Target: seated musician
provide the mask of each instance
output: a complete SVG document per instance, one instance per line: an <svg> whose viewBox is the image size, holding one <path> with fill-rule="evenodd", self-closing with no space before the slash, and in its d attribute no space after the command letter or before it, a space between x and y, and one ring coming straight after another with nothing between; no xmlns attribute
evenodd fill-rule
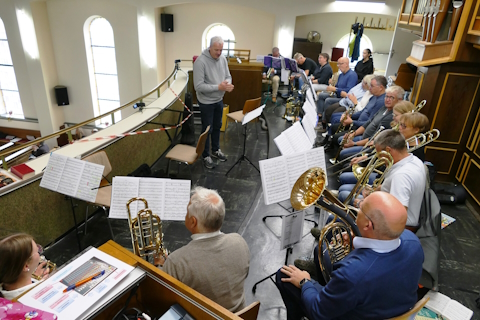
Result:
<svg viewBox="0 0 480 320"><path fill-rule="evenodd" d="M387 82L386 78L383 76L375 76L370 82L370 88L369 90L372 95L365 107L361 110L354 113L350 116L346 116L343 120L343 124L348 127L348 126L352 125L351 130L356 130L372 119L376 114L385 104L385 98ZM326 148L330 148L337 142L339 138L344 136L345 133L340 132L338 133L327 137L320 145L327 145ZM354 105L359 103L355 96L350 96L351 99ZM332 129L332 133L336 132L338 123Z"/></svg>
<svg viewBox="0 0 480 320"><path fill-rule="evenodd" d="M361 112L366 106L370 100L373 95L370 91L371 84L371 80L376 76L367 74L361 82L354 87L346 94L342 94L342 99L337 103L335 103L326 108L325 114L327 123L331 123L334 124L339 122L342 114L350 108L354 107L354 112ZM352 99L356 99L358 103L354 103Z"/></svg>
<svg viewBox="0 0 480 320"><path fill-rule="evenodd" d="M223 200L216 191L198 187L194 189L187 210L187 214L185 218L185 226L192 234L192 241L185 246L172 252L163 262L163 257L156 258L155 263L161 266L165 272L229 310L233 312L239 311L245 306L244 283L249 271L250 252L245 240L237 233L224 234L220 231L225 215L225 205Z"/></svg>
<svg viewBox="0 0 480 320"><path fill-rule="evenodd" d="M418 283L422 272L422 265L424 257L422 248L418 239L413 233L405 229L407 213L403 205L391 195L384 192L375 192L362 202L356 220L361 236L353 238L353 250L341 261L336 263L329 282L325 286L311 279L311 274L292 265L282 267L277 273L276 282L287 309L287 319L301 319L304 315L310 319L386 319L400 315L411 309L416 304ZM318 245L314 256L318 264ZM317 277L322 277L320 272Z"/></svg>
<svg viewBox="0 0 480 320"><path fill-rule="evenodd" d="M274 68L264 67L263 78L264 80L265 78L266 80L269 69L271 69L270 72L270 78L272 82L272 102L276 102L276 99L280 81L281 69L282 68ZM268 54L271 56L275 58L280 58L281 56L279 52L279 48L278 47L274 47L271 54Z"/></svg>
<svg viewBox="0 0 480 320"><path fill-rule="evenodd" d="M317 65L314 60L311 59L307 57L304 57L303 54L297 52L292 59L296 60L297 64L300 69L304 70L306 76L308 77L312 75L315 71L317 67ZM304 83L300 73L296 73L296 74L290 76L290 78L291 82L293 80L298 79L298 89L301 89Z"/></svg>
<svg viewBox="0 0 480 320"><path fill-rule="evenodd" d="M317 111L318 115L322 118L323 127L326 128L325 112L325 108L341 100L342 96L342 92L349 93L347 92L357 84L357 76L355 72L349 68L349 59L346 57L340 57L337 62L338 67L341 73L338 78L337 82L336 87L330 85L326 88L326 92L322 92L318 94L317 107ZM329 96L331 92L335 93L333 97Z"/></svg>
<svg viewBox="0 0 480 320"><path fill-rule="evenodd" d="M410 101L400 101L393 107L393 119L390 125L393 128L399 127L402 116L417 114L414 118L418 120L415 121L415 128L411 127L413 126L411 122L409 122L409 126L404 135L405 139L408 139L417 133L424 132L428 129L428 118L422 114L416 112L412 113L415 107ZM339 198L343 202L346 197L343 191L347 190L350 191L352 187L356 184L357 180L352 172L344 172L338 177L341 185L339 189ZM368 155L355 157L350 161L350 165L358 164L366 160ZM413 154L420 158L424 162L424 152L423 155L420 154L424 148L420 148L413 152ZM370 185L377 175L373 173L369 180Z"/></svg>
<svg viewBox="0 0 480 320"><path fill-rule="evenodd" d="M20 233L8 236L0 240L0 296L6 299L12 300L36 285L39 282L31 277L34 273L44 279L48 277L49 270L46 266L47 262L40 263L40 255L39 248L33 239L30 235Z"/></svg>
<svg viewBox="0 0 480 320"><path fill-rule="evenodd" d="M344 148L340 153L340 160L358 152L367 144L369 140L382 126L388 129L393 119L393 108L398 102L403 100L404 92L403 88L396 86L391 86L386 91L384 105L374 116L374 117L358 128L351 134L346 134L337 140L340 145L343 138L347 138L347 142L344 144Z"/></svg>
<svg viewBox="0 0 480 320"><path fill-rule="evenodd" d="M419 133L424 133L428 131L429 127L429 121L427 116L418 112L410 112L402 114L398 117L398 124L399 132L404 136L406 140L410 138ZM425 161L425 157L424 146L414 150L412 153L422 161ZM413 141L410 143L416 145L416 141Z"/></svg>
<svg viewBox="0 0 480 320"><path fill-rule="evenodd" d="M326 53L320 53L318 59L319 64L311 76L314 91L324 91L328 87L329 81L333 74L333 71L329 63L329 55Z"/></svg>

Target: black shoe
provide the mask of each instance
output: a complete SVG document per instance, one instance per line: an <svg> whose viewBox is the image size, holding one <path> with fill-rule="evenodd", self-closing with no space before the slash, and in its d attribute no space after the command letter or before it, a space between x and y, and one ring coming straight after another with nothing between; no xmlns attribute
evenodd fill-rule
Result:
<svg viewBox="0 0 480 320"><path fill-rule="evenodd" d="M324 151L329 151L334 149L334 147L333 143L329 142L331 143L326 143L328 144L324 145Z"/></svg>

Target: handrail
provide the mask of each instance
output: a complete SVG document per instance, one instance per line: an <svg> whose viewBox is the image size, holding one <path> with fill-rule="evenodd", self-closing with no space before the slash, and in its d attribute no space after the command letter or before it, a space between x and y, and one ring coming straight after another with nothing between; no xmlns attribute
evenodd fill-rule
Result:
<svg viewBox="0 0 480 320"><path fill-rule="evenodd" d="M114 113L132 105L137 102L141 101L148 96L157 91L158 91L158 96L160 95L159 90L164 84L169 83L171 78L176 75L179 69L178 63L176 61L175 67L171 74L159 84L154 88L147 93L111 111L88 120L84 121L73 126L55 132L44 137L41 137L26 143L8 149L0 153L0 158L2 161L3 167L6 171L8 168L4 157L15 152L19 150L56 137L62 134L67 133L67 134L76 129L100 119L104 117L109 115L113 115ZM71 141L71 135L69 135L69 141Z"/></svg>

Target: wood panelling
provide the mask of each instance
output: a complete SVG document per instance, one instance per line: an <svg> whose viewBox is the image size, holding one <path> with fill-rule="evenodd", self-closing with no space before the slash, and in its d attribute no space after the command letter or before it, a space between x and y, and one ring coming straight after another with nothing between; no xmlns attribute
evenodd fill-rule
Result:
<svg viewBox="0 0 480 320"><path fill-rule="evenodd" d="M435 166L438 174L443 174L447 175L450 174L456 156L457 150L453 149L443 148L438 147L426 146L425 149L425 156L426 160L432 162Z"/></svg>
<svg viewBox="0 0 480 320"><path fill-rule="evenodd" d="M474 126L471 131L470 129L470 134L466 146L468 150L472 151L473 148L478 138L480 128L478 120L479 120L480 112L478 109L477 114L474 122Z"/></svg>
<svg viewBox="0 0 480 320"><path fill-rule="evenodd" d="M419 71L418 71L415 77L415 78L412 91L410 98L410 101L415 105L419 104L418 103L418 100L419 94L421 90L423 82L425 75L423 72Z"/></svg>
<svg viewBox="0 0 480 320"><path fill-rule="evenodd" d="M467 165L470 158L470 156L466 153L465 152L462 156L462 158L458 167L457 172L455 177L457 180L457 181L461 182L463 178L465 172L466 166Z"/></svg>
<svg viewBox="0 0 480 320"><path fill-rule="evenodd" d="M480 165L476 161L472 159L468 164L466 170L462 184L470 195L471 195L476 202L480 205L480 185L479 181L480 173Z"/></svg>
<svg viewBox="0 0 480 320"><path fill-rule="evenodd" d="M472 109L473 103L477 93L480 83L480 76L476 75L456 73L447 73L440 96L432 123L432 128L437 128L443 133L448 131L448 135L443 134L437 142L452 144L459 144L462 138L466 126L466 122ZM451 125L460 123L464 125Z"/></svg>

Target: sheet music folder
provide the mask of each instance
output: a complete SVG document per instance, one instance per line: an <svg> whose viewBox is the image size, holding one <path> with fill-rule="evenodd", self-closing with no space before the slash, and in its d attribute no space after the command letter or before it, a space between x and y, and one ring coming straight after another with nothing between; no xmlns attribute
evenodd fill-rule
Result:
<svg viewBox="0 0 480 320"><path fill-rule="evenodd" d="M146 277L147 273L146 271L139 267L137 267L131 272L123 279L111 290L93 305L84 313L76 319L79 320L89 319L93 319L101 312L105 309L112 303L119 299L125 293L133 288L136 284L140 282Z"/></svg>

